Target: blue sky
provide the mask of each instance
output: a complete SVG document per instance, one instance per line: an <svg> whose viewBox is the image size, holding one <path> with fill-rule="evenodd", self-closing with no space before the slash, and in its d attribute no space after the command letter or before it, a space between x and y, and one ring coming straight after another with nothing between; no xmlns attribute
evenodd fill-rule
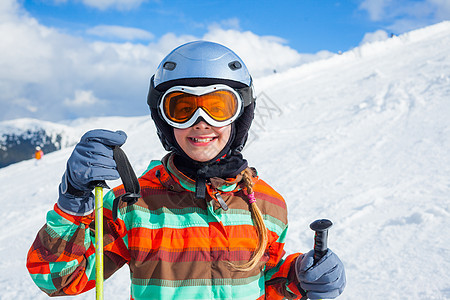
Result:
<svg viewBox="0 0 450 300"><path fill-rule="evenodd" d="M338 0L241 1L233 0L226 1L100 0L0 0L0 107L0 120L28 117L54 121L99 115L142 115L149 112L145 101L149 80L161 60L173 49L186 42L202 39L220 43L234 50L244 60L254 79L272 74L275 70L279 73L302 64L330 57L341 51L346 52L362 44L387 39L391 33L399 34L450 19L450 0Z"/></svg>
<svg viewBox="0 0 450 300"><path fill-rule="evenodd" d="M359 9L357 1L332 1L322 0L286 1L280 4L275 1L163 1L144 2L140 6L126 9L114 5L101 9L86 5L80 2L72 2L52 3L48 1L34 0L28 0L24 2L25 8L43 24L66 29L74 33L84 34L86 29L99 25L117 25L142 29L151 33L155 39L167 33L202 35L211 25L216 24L224 27L250 31L258 35L275 36L285 39L288 45L300 52L316 52L320 50L328 50L332 51L345 50L358 45L365 33L374 31L380 27L369 20L367 12Z"/></svg>
<svg viewBox="0 0 450 300"><path fill-rule="evenodd" d="M226 28L231 28L243 31L250 31L261 36L274 36L284 39L287 45L300 52L309 53L325 50L334 52L348 50L358 45L366 33L381 29L391 33L397 34L438 22L450 16L439 16L439 10L449 9L450 4L445 4L446 1L431 1L344 0L336 1L330 0L248 1L242 0L220 1L188 1L96 0L73 1L55 0L25 0L23 4L26 10L43 24L67 30L73 34L86 35L86 31L90 28L101 25L137 28L149 32L147 36L138 37L133 41L143 43L159 38L170 31L178 35L187 34L200 36L207 31L209 26L216 24ZM106 36L97 37L106 40L122 40Z"/></svg>

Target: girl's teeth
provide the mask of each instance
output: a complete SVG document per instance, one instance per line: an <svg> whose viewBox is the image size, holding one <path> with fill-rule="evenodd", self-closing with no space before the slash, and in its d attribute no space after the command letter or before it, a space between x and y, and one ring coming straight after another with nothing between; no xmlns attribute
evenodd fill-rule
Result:
<svg viewBox="0 0 450 300"><path fill-rule="evenodd" d="M213 140L213 138L201 138L203 139L196 138L192 138L194 142L201 143L205 143L209 142Z"/></svg>

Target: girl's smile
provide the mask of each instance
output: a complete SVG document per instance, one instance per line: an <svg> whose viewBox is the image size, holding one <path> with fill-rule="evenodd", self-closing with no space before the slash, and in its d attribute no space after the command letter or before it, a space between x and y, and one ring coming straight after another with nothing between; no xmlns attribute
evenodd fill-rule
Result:
<svg viewBox="0 0 450 300"><path fill-rule="evenodd" d="M230 137L231 131L231 124L223 127L214 127L203 121L202 121L186 129L178 129L174 128L174 135L177 142L183 151L193 160L201 162L206 162L216 157L226 145Z"/></svg>
<svg viewBox="0 0 450 300"><path fill-rule="evenodd" d="M214 140L218 138L216 136L212 137L204 137L198 136L200 137L188 137L188 138L191 142L193 144L197 146L205 146L214 141Z"/></svg>

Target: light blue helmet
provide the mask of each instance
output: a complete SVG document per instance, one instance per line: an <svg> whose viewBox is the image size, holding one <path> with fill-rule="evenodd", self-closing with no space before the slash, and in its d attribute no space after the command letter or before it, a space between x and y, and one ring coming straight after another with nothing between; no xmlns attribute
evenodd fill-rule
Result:
<svg viewBox="0 0 450 300"><path fill-rule="evenodd" d="M158 67L154 76L154 86L157 87L161 84L174 80L190 78L205 78L231 80L250 86L252 81L251 77L244 63L233 51L226 47L216 43L204 41L196 41L182 45L175 49L168 55L164 58Z"/></svg>
<svg viewBox="0 0 450 300"><path fill-rule="evenodd" d="M180 152L181 150L177 144L173 135L173 129L163 119L158 109L161 98L165 91L174 86L180 85L189 86L206 86L216 84L224 84L236 90L240 95L244 103L244 109L242 115L234 121L234 133L230 143L230 149L241 151L247 139L248 133L254 114L255 95L253 90L252 79L247 68L242 60L233 51L226 47L216 43L205 41L195 41L180 46L172 51L162 60L151 80L147 102L150 108L152 117L158 130L158 135L162 143L166 150L171 151Z"/></svg>

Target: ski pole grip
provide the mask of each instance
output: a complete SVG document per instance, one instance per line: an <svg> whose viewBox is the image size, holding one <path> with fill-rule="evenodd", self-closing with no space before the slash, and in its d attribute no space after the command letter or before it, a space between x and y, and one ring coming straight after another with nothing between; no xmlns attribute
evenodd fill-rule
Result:
<svg viewBox="0 0 450 300"><path fill-rule="evenodd" d="M328 248L327 246L328 230L333 224L330 220L326 219L319 219L310 224L310 228L314 231L315 231L314 244L314 264L316 264L327 252Z"/></svg>
<svg viewBox="0 0 450 300"><path fill-rule="evenodd" d="M96 274L95 278L96 284L96 300L103 300L103 294L104 270L103 233L103 188L102 183L98 183L95 188L95 270Z"/></svg>

